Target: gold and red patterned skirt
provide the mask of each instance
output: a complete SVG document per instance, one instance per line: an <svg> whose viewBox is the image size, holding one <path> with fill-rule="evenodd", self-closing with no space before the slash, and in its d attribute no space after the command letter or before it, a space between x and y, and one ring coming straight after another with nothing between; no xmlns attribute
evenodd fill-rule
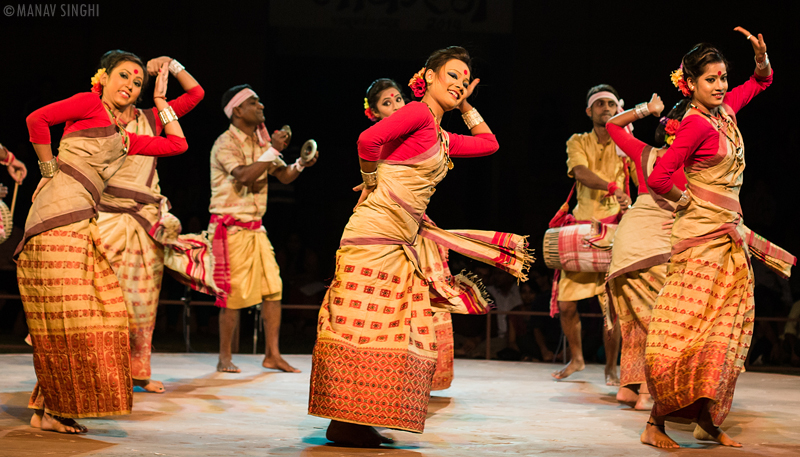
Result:
<svg viewBox="0 0 800 457"><path fill-rule="evenodd" d="M318 338L313 352L309 408L309 414L345 422L404 430L419 433L423 431L438 354L433 311L430 303L429 284L418 276L402 247L397 245L346 245L338 250L335 277L323 301L318 322Z"/></svg>
<svg viewBox="0 0 800 457"><path fill-rule="evenodd" d="M131 351L131 360L132 378L140 380L149 380L151 376L150 362L152 349L152 341L164 269L164 250L130 214L101 212L98 222L103 248L107 258L119 281L127 305Z"/></svg>
<svg viewBox="0 0 800 457"><path fill-rule="evenodd" d="M649 325L652 317L652 308L660 291L664 284L667 270L667 264L660 264L646 269L630 271L617 276L609 280L607 284L608 295L619 321L622 337L620 367L620 385L625 386L646 383L645 364L646 343Z"/></svg>
<svg viewBox="0 0 800 457"><path fill-rule="evenodd" d="M744 371L744 364L752 337L754 322L753 276L745 248L727 234L673 255L669 263L665 284L655 303L646 343L646 373L648 386L655 403L653 413L658 416L667 416L697 419L701 399L708 399L713 423L719 426L730 411L735 385L739 374Z"/></svg>
<svg viewBox="0 0 800 457"><path fill-rule="evenodd" d="M454 340L451 314L446 312L435 312L433 319L436 340L437 354L437 363L432 385L431 391L444 390L450 387L452 382L454 373L453 369L454 357Z"/></svg>
<svg viewBox="0 0 800 457"><path fill-rule="evenodd" d="M51 414L70 418L93 417L129 414L132 406L132 388L128 326L128 313L122 291L116 277L98 244L99 235L96 222L92 219L77 222L44 232L28 240L19 256L17 273L20 292L33 345L34 366L38 382L31 397L29 408L42 409Z"/></svg>

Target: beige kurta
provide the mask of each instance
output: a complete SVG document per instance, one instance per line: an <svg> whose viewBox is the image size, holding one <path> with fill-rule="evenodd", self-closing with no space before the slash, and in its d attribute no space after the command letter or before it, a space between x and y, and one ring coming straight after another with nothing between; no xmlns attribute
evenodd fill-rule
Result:
<svg viewBox="0 0 800 457"><path fill-rule="evenodd" d="M621 188L625 188L626 164L617 154L614 142L610 140L604 144L600 143L594 130L586 133L573 135L567 142L567 164L569 177L574 178L574 167L581 165L585 166L605 181L615 181ZM613 196L606 197L607 191L588 188L578 181L576 185L577 204L572 213L577 221L603 220L614 216L620 212L619 204ZM558 301L576 301L604 294L605 272L576 272L562 271L558 284ZM635 170L631 163L630 173L635 177Z"/></svg>
<svg viewBox="0 0 800 457"><path fill-rule="evenodd" d="M281 166L286 166L282 159L277 158L274 163L258 180L263 182L263 187L255 193L237 181L232 174L235 168L252 164L269 148L269 144L260 146L255 135L249 136L231 124L228 130L218 137L211 151L211 197L209 210L212 215L233 216L237 221L244 222L260 221L266 213L268 189L266 182L269 172ZM227 230L228 238L231 291L227 300L227 307L237 309L252 306L260 303L264 300L280 300L282 295L282 285L277 264L272 246L263 227L255 230L230 225ZM212 234L216 228L216 223L211 223L207 231Z"/></svg>

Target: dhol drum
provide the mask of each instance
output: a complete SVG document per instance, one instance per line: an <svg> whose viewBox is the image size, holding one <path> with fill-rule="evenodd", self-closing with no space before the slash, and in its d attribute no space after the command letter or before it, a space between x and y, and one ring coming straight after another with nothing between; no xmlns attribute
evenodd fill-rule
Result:
<svg viewBox="0 0 800 457"><path fill-rule="evenodd" d="M11 235L13 227L13 223L12 216L11 212L8 207L4 202L0 201L0 244L6 241Z"/></svg>
<svg viewBox="0 0 800 457"><path fill-rule="evenodd" d="M548 268L559 270L582 272L607 272L611 262L611 248L617 225L592 222L553 228L546 231L543 243L543 257Z"/></svg>

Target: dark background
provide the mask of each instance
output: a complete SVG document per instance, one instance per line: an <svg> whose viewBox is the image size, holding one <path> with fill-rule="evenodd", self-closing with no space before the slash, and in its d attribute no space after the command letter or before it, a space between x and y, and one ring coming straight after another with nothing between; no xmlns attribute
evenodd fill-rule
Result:
<svg viewBox="0 0 800 457"><path fill-rule="evenodd" d="M641 2L627 6L619 2L559 2L464 0L290 0L266 2L219 2L209 7L190 1L101 3L98 17L24 17L0 15L2 86L0 93L0 140L28 165L29 177L19 191L15 231L20 232L39 175L24 118L36 108L87 90L102 53L117 48L137 53L145 60L166 54L179 60L206 90L205 99L181 121L190 149L182 156L158 160L162 191L170 200L187 233L204 229L208 221L209 152L214 141L228 126L219 104L223 91L237 84L250 83L263 100L269 131L290 123L295 136L286 161L293 161L303 141L314 137L322 151L319 162L290 186L270 185L270 207L263 221L277 250L295 232L318 257L323 275L330 277L338 241L358 195L349 190L360 182L356 151L356 136L371 124L363 114L363 96L372 79L390 77L404 86L433 50L450 45L466 46L474 58L474 75L482 80L472 100L497 136L501 149L491 157L459 161L439 188L427 212L441 227L487 229L528 234L539 255L542 234L573 183L566 175L565 143L571 134L592 128L584 112L586 90L599 82L614 85L630 108L658 92L669 108L681 96L668 79L685 52L698 42L708 41L719 47L730 61L731 88L745 81L754 71L752 46L733 28L740 24L754 33L763 33L777 75L773 85L737 115L746 146L747 167L741 199L747 226L795 254L800 252L800 240L796 234L798 139L796 132L798 49L795 27L783 11L750 3L739 9L732 3ZM0 293L17 293L10 256L16 239L2 245ZM653 117L635 123L635 136L652 144L657 120ZM457 113L444 117L443 126L451 132L468 133ZM176 299L182 289L165 279L165 295ZM183 92L172 77L167 98L173 99ZM152 108L152 83L138 106ZM10 333L14 326L0 321L0 333ZM9 316L9 307L19 305L9 302L0 316ZM54 144L62 129L53 128ZM3 170L0 182L11 183ZM536 266L546 273L542 260Z"/></svg>

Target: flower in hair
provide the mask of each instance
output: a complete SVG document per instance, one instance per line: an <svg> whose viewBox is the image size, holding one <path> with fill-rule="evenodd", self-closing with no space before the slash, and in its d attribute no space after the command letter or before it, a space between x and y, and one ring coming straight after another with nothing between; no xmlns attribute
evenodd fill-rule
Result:
<svg viewBox="0 0 800 457"><path fill-rule="evenodd" d="M665 133L669 135L675 135L675 134L680 126L681 123L680 120L674 119L668 119L665 124Z"/></svg>
<svg viewBox="0 0 800 457"><path fill-rule="evenodd" d="M369 118L371 121L375 122L379 120L373 113L371 107L370 109L369 103L367 98L364 98L364 106L365 110L364 112L365 116Z"/></svg>
<svg viewBox="0 0 800 457"><path fill-rule="evenodd" d="M671 73L670 77L672 82L674 86L678 88L684 96L689 97L691 96L692 92L689 88L687 83L684 77L684 73L681 65L679 68Z"/></svg>
<svg viewBox="0 0 800 457"><path fill-rule="evenodd" d="M418 98L423 97L427 89L426 84L424 78L424 74L426 69L424 67L412 77L409 82L408 85L412 90L413 95Z"/></svg>
<svg viewBox="0 0 800 457"><path fill-rule="evenodd" d="M102 86L100 83L100 79L104 73L105 75L106 69L101 67L91 79L91 83L92 87L91 91L98 94L102 94Z"/></svg>

